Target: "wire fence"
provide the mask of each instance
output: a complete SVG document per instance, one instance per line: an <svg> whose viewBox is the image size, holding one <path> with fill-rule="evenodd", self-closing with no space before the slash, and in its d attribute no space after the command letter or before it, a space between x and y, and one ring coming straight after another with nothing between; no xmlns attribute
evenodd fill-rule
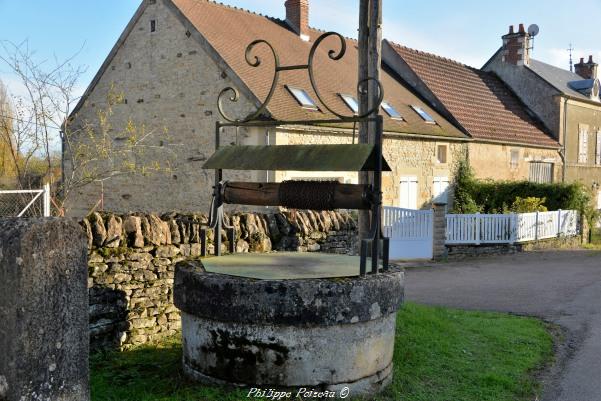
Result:
<svg viewBox="0 0 601 401"><path fill-rule="evenodd" d="M34 217L50 216L50 187L47 183L43 189L33 190L0 190L0 218L17 217L29 218Z"/></svg>

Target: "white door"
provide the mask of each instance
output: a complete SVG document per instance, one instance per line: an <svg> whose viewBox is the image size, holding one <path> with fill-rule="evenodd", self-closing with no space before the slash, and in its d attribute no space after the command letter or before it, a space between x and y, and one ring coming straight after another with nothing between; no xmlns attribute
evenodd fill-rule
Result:
<svg viewBox="0 0 601 401"><path fill-rule="evenodd" d="M399 207L406 209L417 209L418 182L417 177L401 177L400 184L400 202Z"/></svg>
<svg viewBox="0 0 601 401"><path fill-rule="evenodd" d="M433 202L440 203L448 204L449 181L449 177L434 177L433 184Z"/></svg>
<svg viewBox="0 0 601 401"><path fill-rule="evenodd" d="M414 210L391 207L383 207L383 227L384 235L390 239L390 247L389 256L391 260L431 259L433 255L433 210Z"/></svg>

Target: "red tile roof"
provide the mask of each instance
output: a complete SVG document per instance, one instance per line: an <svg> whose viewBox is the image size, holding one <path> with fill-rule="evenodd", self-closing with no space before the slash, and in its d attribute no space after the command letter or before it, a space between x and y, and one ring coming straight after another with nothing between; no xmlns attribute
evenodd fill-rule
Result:
<svg viewBox="0 0 601 401"><path fill-rule="evenodd" d="M449 59L390 43L392 47L420 79L473 138L503 142L558 147L558 143L547 133L541 123L529 114L526 107L508 87L494 74L473 68Z"/></svg>
<svg viewBox="0 0 601 401"><path fill-rule="evenodd" d="M264 39L271 43L279 55L281 65L306 64L311 46L322 32L310 29L310 42L304 41L283 21L206 0L171 0L180 11L203 36L252 92L261 100L265 98L271 85L273 74L273 58L266 47L262 45L257 46L256 53L264 63L255 69L247 64L244 57L246 46L256 39ZM405 121L398 121L385 117L385 130L391 132L465 138L464 134L391 76L383 71L381 76L386 100L401 113ZM325 100L336 112L347 115L352 113L339 97L338 93L356 95L357 71L357 41L346 39L347 53L341 61L330 61L327 51L338 50L341 45L333 38L328 38L316 53L315 70L317 85ZM275 119L289 120L325 119L334 117L319 104L321 111L311 111L300 107L284 86L286 84L305 89L317 103L317 97L311 87L306 71L285 71L281 73L280 83L268 109ZM427 124L411 109L410 105L417 105L433 116L438 124Z"/></svg>

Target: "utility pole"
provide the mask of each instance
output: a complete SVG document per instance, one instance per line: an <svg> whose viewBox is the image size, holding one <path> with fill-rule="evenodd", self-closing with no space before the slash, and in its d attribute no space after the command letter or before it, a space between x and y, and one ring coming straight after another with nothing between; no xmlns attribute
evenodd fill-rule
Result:
<svg viewBox="0 0 601 401"><path fill-rule="evenodd" d="M362 86L363 91L358 92L359 108L359 114L363 114L375 106L378 96L378 86L375 80L380 80L382 27L382 0L360 0L358 43L359 43L358 72L359 82L366 82L368 78L372 78L367 85ZM359 128L358 143L375 144L376 124L371 122L369 123L360 123ZM369 211L359 210L359 239L365 238L369 232ZM373 180L369 172L359 172L359 184L372 184ZM377 111L371 117L377 115Z"/></svg>

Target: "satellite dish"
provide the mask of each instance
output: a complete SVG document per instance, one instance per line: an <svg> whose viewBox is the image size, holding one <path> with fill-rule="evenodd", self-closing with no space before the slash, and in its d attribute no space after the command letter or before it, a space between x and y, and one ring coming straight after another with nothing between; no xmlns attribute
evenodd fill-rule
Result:
<svg viewBox="0 0 601 401"><path fill-rule="evenodd" d="M539 27L537 24L533 24L528 27L528 32L531 37L532 37L536 36L539 32Z"/></svg>

